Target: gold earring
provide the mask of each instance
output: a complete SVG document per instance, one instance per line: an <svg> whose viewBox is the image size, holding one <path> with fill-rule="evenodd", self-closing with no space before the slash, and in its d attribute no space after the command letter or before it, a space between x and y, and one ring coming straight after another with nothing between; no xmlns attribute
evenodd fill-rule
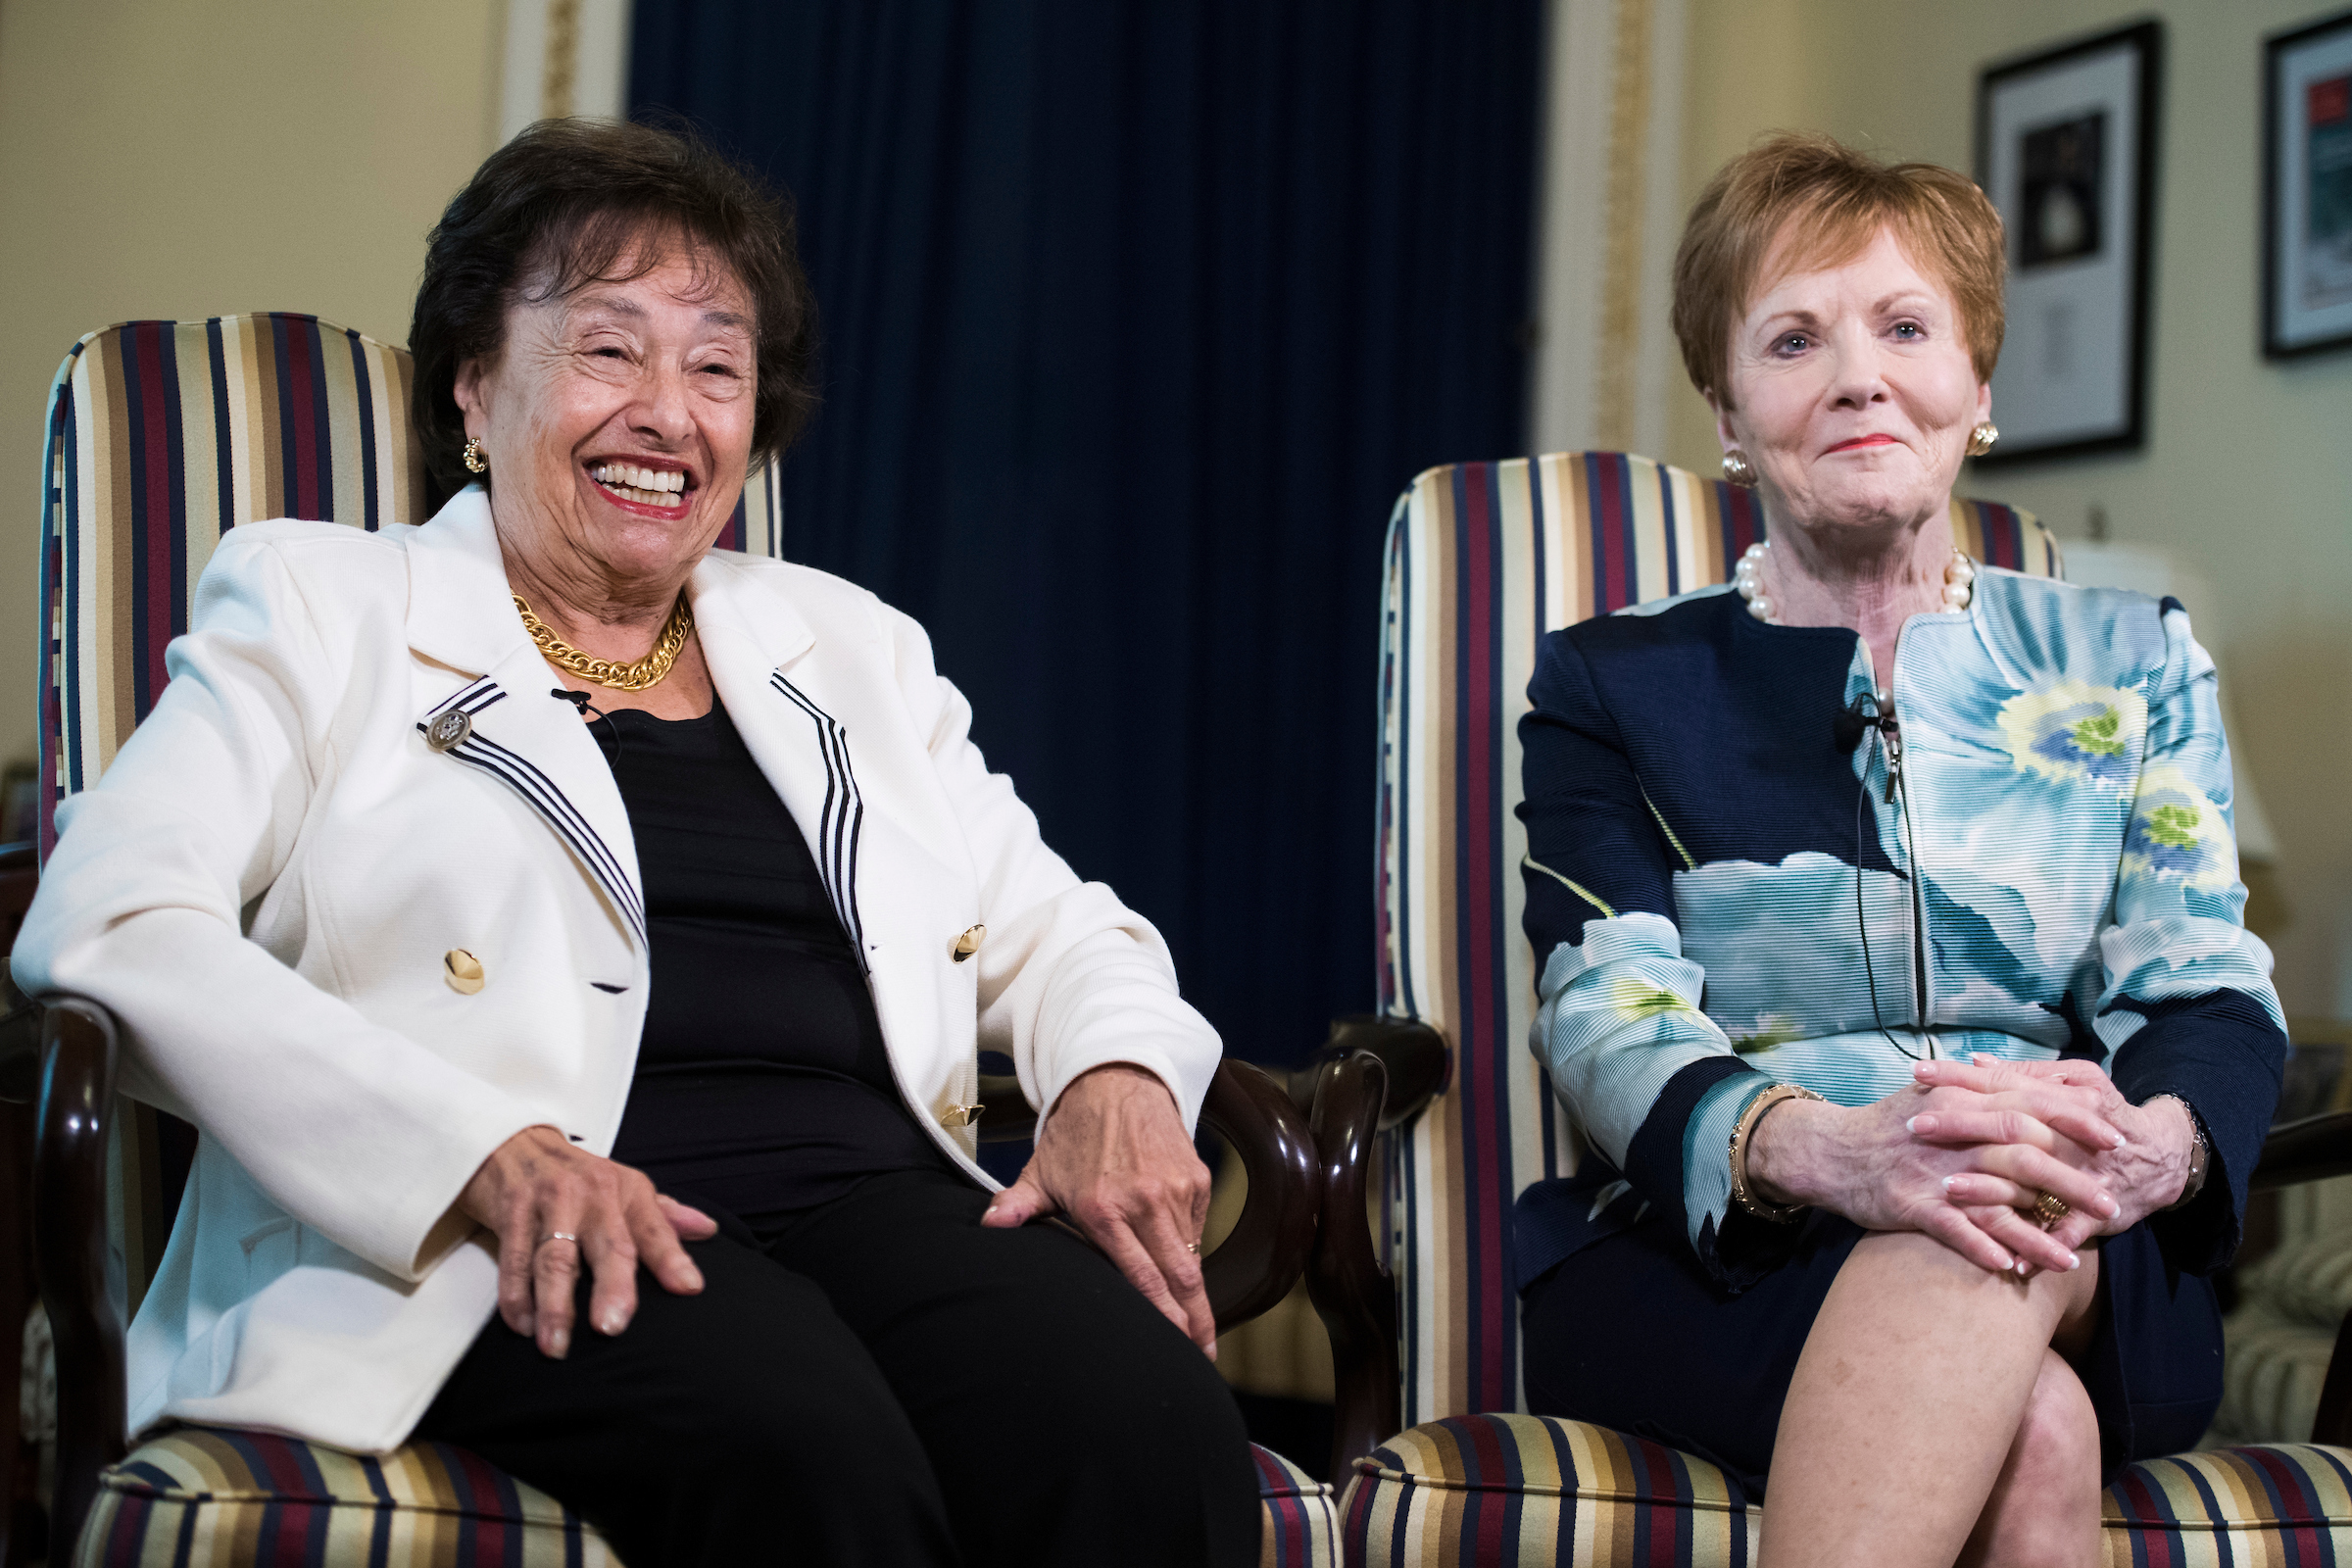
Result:
<svg viewBox="0 0 2352 1568"><path fill-rule="evenodd" d="M1988 420L1978 423L1974 428L1967 447L1967 455L1972 458L1982 458L1990 452L1999 439L1999 431L1994 424Z"/></svg>
<svg viewBox="0 0 2352 1568"><path fill-rule="evenodd" d="M479 437L469 438L463 450L462 457L465 466L468 471L477 474L486 472L489 466Z"/></svg>
<svg viewBox="0 0 2352 1568"><path fill-rule="evenodd" d="M1735 449L1724 454L1721 466L1724 479L1735 486L1742 488L1755 488L1759 482L1759 476L1754 466L1742 452Z"/></svg>

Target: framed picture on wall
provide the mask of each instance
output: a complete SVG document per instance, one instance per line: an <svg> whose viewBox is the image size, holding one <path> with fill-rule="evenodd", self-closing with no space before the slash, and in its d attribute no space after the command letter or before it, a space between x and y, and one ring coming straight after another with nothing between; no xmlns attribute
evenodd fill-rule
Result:
<svg viewBox="0 0 2352 1568"><path fill-rule="evenodd" d="M2151 248L2163 49L2161 23L2148 22L1989 66L1979 75L1975 175L2004 220L2008 246L2007 333L1992 384L1992 416L2002 436L1987 465L2140 447L2144 442Z"/></svg>
<svg viewBox="0 0 2352 1568"><path fill-rule="evenodd" d="M2352 345L2352 12L2266 39L2263 346L2266 356L2283 358Z"/></svg>

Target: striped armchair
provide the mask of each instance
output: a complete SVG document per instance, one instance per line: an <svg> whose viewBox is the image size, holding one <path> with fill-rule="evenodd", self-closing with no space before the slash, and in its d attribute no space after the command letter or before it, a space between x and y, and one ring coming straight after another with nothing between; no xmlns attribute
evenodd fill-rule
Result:
<svg viewBox="0 0 2352 1568"><path fill-rule="evenodd" d="M194 321L126 322L84 337L65 360L52 386L44 471L41 856L53 845L55 805L98 778L166 683L165 646L185 628L194 585L221 535L243 522L286 514L369 528L425 521L435 503L410 420L410 355L309 316L268 314ZM154 1435L125 1453L122 1333L162 1256L194 1142L191 1129L112 1096L117 1044L111 1021L89 1004L65 998L46 1008L38 1050L35 1249L58 1352L59 1431L52 1561L179 1568L247 1563L573 1568L615 1560L594 1529L564 1505L448 1444L414 1444L385 1456L356 1455L273 1434L185 1428ZM1247 1321L1286 1295L1305 1265L1321 1186L1305 1123L1279 1087L1254 1067L1227 1061L1213 1081L1202 1116L1243 1154L1251 1194L1227 1240L1203 1263L1220 1328ZM1336 1561L1333 1492L1277 1454L1257 1449L1266 1564L1306 1568ZM773 466L753 473L721 547L781 556L784 518ZM1011 1078L982 1077L989 1139L1024 1136L1033 1118ZM0 1082L31 1079L32 1066L3 1059Z"/></svg>
<svg viewBox="0 0 2352 1568"><path fill-rule="evenodd" d="M1752 493L1621 453L1578 453L1433 468L1399 499L1388 540L1376 883L1380 1002L1389 1029L1357 1028L1371 1052L1328 1064L1317 1118L1328 1169L1324 1233L1308 1283L1334 1335L1344 1455L1354 1473L1341 1523L1346 1561L1391 1564L1512 1561L1684 1564L1747 1562L1763 1516L1713 1464L1627 1434L1524 1413L1510 1213L1520 1191L1575 1167L1574 1136L1528 1043L1538 967L1522 929L1519 719L1540 638L1551 628L1722 580L1764 525ZM2352 1450L2291 1444L2195 1454L2136 1466L2105 1498L2112 1564L2265 1561L2352 1562ZM2063 574L2058 545L2033 516L1994 503L1955 501L1952 519L1959 546L1981 562L2041 575ZM2276 1136L2259 1182L2328 1173L2307 1153L2282 1155ZM2352 1384L2346 1376L2322 1429L2341 1443ZM1385 1139L1372 1136L1382 1109L1377 1054L1392 1087ZM1366 1184L1376 1185L1377 1239L1361 1233ZM1432 1063L1429 1032L1402 1029L1405 1018L1434 1028L1446 1059ZM2331 1128L2337 1169L2352 1153L2342 1127Z"/></svg>

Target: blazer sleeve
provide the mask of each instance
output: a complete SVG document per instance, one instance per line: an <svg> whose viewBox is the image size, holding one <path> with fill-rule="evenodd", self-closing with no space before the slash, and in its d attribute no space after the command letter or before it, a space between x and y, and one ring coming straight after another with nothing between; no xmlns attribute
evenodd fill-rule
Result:
<svg viewBox="0 0 2352 1568"><path fill-rule="evenodd" d="M977 875L986 939L976 953L979 1047L1010 1054L1026 1098L1046 1113L1072 1080L1094 1067L1123 1062L1149 1070L1168 1086L1190 1130L1223 1053L1215 1029L1181 997L1171 956L1157 930L1102 883L1082 881L1042 840L1035 817L1004 775L991 772L970 735L969 702L935 668L928 637L911 617L886 610L901 687L966 838Z"/></svg>
<svg viewBox="0 0 2352 1568"><path fill-rule="evenodd" d="M1773 1082L1740 1059L1722 1029L1701 1010L1705 972L1681 954L1672 884L1676 849L1650 808L1616 721L1602 700L1572 632L1545 637L1530 688L1532 710L1521 719L1528 854L1524 922L1541 969L1530 1043L1595 1152L1630 1182L1633 1194L1678 1221L1706 1268L1729 1286L1744 1285L1777 1261L1796 1231L1731 1212L1729 1134L1749 1102Z"/></svg>
<svg viewBox="0 0 2352 1568"><path fill-rule="evenodd" d="M392 1275L415 1280L475 1228L452 1206L480 1162L512 1134L542 1119L507 1094L362 1015L245 936L244 915L284 871L331 751L336 691L353 678L352 659L321 634L297 575L264 523L237 530L222 542L199 583L188 632L167 650L168 687L97 783L59 808L60 836L11 958L16 980L31 996L80 995L106 1007L123 1030L122 1091L200 1125L290 1214Z"/></svg>
<svg viewBox="0 0 2352 1568"><path fill-rule="evenodd" d="M2181 1269L2203 1273L2229 1260L2239 1240L2251 1174L2279 1095L2287 1044L2268 948L2242 925L2245 889L2239 881L2231 816L2232 773L2218 705L2215 669L2176 600L2161 606L2166 664L2150 685L2146 751L2118 874L2113 922L2100 937L2105 983L2093 1028L2114 1053L2110 1069L2120 1091L2134 1104L2168 1093L2185 1102L2206 1134L2212 1153L2206 1184L2195 1201L2150 1220L2165 1250Z"/></svg>

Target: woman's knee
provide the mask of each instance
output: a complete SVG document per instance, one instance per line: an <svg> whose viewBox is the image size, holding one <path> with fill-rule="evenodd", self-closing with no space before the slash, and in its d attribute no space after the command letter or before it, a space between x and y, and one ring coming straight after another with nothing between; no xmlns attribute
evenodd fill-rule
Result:
<svg viewBox="0 0 2352 1568"><path fill-rule="evenodd" d="M1965 1565L1999 1565L2003 1568L2074 1568L2098 1560L2100 1443L2094 1408L2080 1379L2060 1355L2046 1351L2006 1459L1961 1561Z"/></svg>
<svg viewBox="0 0 2352 1568"><path fill-rule="evenodd" d="M1209 1446L1246 1447L1245 1428L1231 1391L1208 1358L1187 1339L1174 1333L1144 1337L1143 1343L1126 1345L1117 1356L1091 1366L1065 1365L1051 1381L1058 1385L1053 1397L1038 1401L1039 1414L1068 1432L1099 1434L1104 1446L1139 1445L1174 1459Z"/></svg>
<svg viewBox="0 0 2352 1568"><path fill-rule="evenodd" d="M2054 1351L2045 1351L2012 1449L2012 1463L2004 1469L2003 1479L2022 1489L2025 1495L2068 1496L2095 1489L2100 1469L2100 1440L2095 1411L2084 1385L2067 1362Z"/></svg>
<svg viewBox="0 0 2352 1568"><path fill-rule="evenodd" d="M804 1279L764 1266L728 1269L704 1298L657 1302L622 1334L660 1337L626 1360L636 1387L626 1398L638 1411L643 1451L650 1461L686 1471L789 1466L799 1475L886 1471L895 1463L920 1464L920 1446L885 1377L857 1337L833 1315L820 1290Z"/></svg>

